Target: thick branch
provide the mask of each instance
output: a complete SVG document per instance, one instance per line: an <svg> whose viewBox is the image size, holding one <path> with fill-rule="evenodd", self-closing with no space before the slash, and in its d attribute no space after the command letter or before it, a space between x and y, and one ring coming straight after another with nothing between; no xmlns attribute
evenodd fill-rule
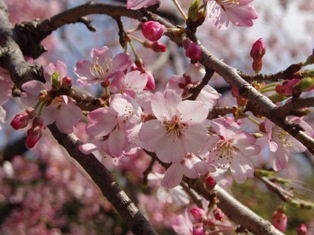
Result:
<svg viewBox="0 0 314 235"><path fill-rule="evenodd" d="M231 220L238 224L247 229L251 232L256 235L284 235L282 233L272 226L272 225L269 221L265 220L248 208L238 201L223 189L220 186L216 185L214 189L214 193L215 191L218 199L220 200L218 205L228 217ZM192 180L185 177L185 182L198 193L208 200L211 194L208 193L204 187L202 182L199 180Z"/></svg>
<svg viewBox="0 0 314 235"><path fill-rule="evenodd" d="M57 129L55 125L50 125L49 128L51 132L60 145L64 146L70 155L72 157L78 162L91 177L100 189L104 195L117 210L132 232L139 235L145 234L150 235L156 235L157 233L151 226L150 224L134 204L128 197L124 191L120 187L111 174L102 163L101 164L93 154L85 155L77 148L82 144L74 134L67 135L62 133Z"/></svg>

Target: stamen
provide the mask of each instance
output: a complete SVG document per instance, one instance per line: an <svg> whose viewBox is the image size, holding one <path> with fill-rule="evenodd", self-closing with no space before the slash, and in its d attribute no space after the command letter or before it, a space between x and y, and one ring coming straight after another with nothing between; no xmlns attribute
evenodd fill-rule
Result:
<svg viewBox="0 0 314 235"><path fill-rule="evenodd" d="M97 78L101 79L107 76L107 75L109 71L112 66L112 59L106 60L108 59L105 59L105 63L101 65L98 61L99 61L99 57L96 57L96 59L93 65L93 66L90 67L90 72Z"/></svg>

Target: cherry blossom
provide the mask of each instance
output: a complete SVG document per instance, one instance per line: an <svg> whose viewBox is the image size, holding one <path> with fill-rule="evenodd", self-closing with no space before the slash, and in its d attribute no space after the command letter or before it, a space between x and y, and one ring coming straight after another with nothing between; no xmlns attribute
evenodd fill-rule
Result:
<svg viewBox="0 0 314 235"><path fill-rule="evenodd" d="M253 26L253 20L257 18L257 14L255 8L249 4L254 0L208 0L208 12L210 20L216 28L220 29L224 29L228 26L230 21L237 26L248 27Z"/></svg>
<svg viewBox="0 0 314 235"><path fill-rule="evenodd" d="M261 143L266 142L267 144L263 146L268 146L269 152L270 161L272 162L272 166L275 171L278 171L287 167L289 156L291 152L297 153L306 151L306 147L285 131L267 119L263 125L264 129L267 134L266 138L260 140ZM288 119L293 123L300 124L304 128L305 132L311 136L314 136L313 128L310 126L300 118L294 117Z"/></svg>
<svg viewBox="0 0 314 235"><path fill-rule="evenodd" d="M126 70L131 64L131 62L128 55L124 53L120 53L113 57L110 49L106 46L100 48L92 48L91 53L92 61L85 60L81 60L77 62L74 68L74 73L80 78L76 81L81 85L84 86L105 81L106 80L113 77L117 73Z"/></svg>
<svg viewBox="0 0 314 235"><path fill-rule="evenodd" d="M190 89L195 87L200 84L205 75L205 71L204 66L198 63L193 64L188 64L187 68L183 76L173 75L170 78L166 88L174 90L181 94L183 98L188 98L191 94ZM213 88L209 85L205 85L197 97L196 100L204 103L210 111L216 104L221 95Z"/></svg>
<svg viewBox="0 0 314 235"><path fill-rule="evenodd" d="M177 163L173 163L167 170L164 177L161 182L162 186L169 188L172 188L180 184L181 181L183 176L186 176L193 179L198 178L204 175L210 171L211 172L215 172L215 167L211 166L209 166L199 155L198 157L193 154L187 152L184 158L181 162Z"/></svg>
<svg viewBox="0 0 314 235"><path fill-rule="evenodd" d="M111 99L109 108L99 108L89 113L88 118L89 123L86 128L87 134L96 140L81 146L81 150L85 153L89 153L98 150L107 154L113 157L119 157L123 154L133 151L132 148L136 148L139 144L138 135L139 130L142 124L141 119L142 110L136 101L130 97L125 98L118 94Z"/></svg>
<svg viewBox="0 0 314 235"><path fill-rule="evenodd" d="M64 95L53 97L48 92L59 87L62 86L62 79L67 76L67 70L65 64L60 61L57 61L56 65L51 63L47 65L44 69L44 76L46 80L46 83L42 83L41 81L32 80L23 84L22 87L24 91L21 95L21 101L28 106L34 106L39 107L39 115L43 118L45 125L49 125L56 121L56 125L61 132L68 134L73 132L73 127L80 121L82 114L80 108L76 106L72 99Z"/></svg>
<svg viewBox="0 0 314 235"><path fill-rule="evenodd" d="M140 92L144 90L148 81L148 74L135 70L125 74L122 72L118 73L116 77L113 80L110 85L110 91L114 93L120 93L135 98L135 95Z"/></svg>
<svg viewBox="0 0 314 235"><path fill-rule="evenodd" d="M144 123L138 136L143 143L144 148L149 151L156 152L158 158L162 161L166 163L172 162L177 163L181 162L187 152L196 153L200 150L208 139L207 130L201 123L205 120L209 111L202 102L186 100L182 101L181 97L174 91L170 90L166 90L163 94L160 92L155 93L151 101L151 105L153 113L157 119L150 120Z"/></svg>
<svg viewBox="0 0 314 235"><path fill-rule="evenodd" d="M173 223L172 227L177 234L180 235L188 235L193 234L193 225L188 213L188 209L186 209L185 212L184 216L182 215L178 215L175 219Z"/></svg>
<svg viewBox="0 0 314 235"><path fill-rule="evenodd" d="M211 136L211 137L208 143L209 149L209 162L213 164L219 168L225 169L230 168L232 174L235 179L237 183L242 183L248 178L254 178L254 167L252 161L249 159L260 152L260 146L255 144L256 140L254 136L242 130L240 126L231 118L220 118L212 120L211 125L214 131L218 135Z"/></svg>
<svg viewBox="0 0 314 235"><path fill-rule="evenodd" d="M139 9L144 7L146 8L152 5L158 4L159 0L127 0L127 7L128 9L132 9L134 10Z"/></svg>

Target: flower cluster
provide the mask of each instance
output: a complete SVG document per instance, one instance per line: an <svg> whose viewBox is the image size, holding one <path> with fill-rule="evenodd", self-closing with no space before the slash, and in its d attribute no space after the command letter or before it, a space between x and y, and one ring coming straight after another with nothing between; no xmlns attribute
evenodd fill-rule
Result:
<svg viewBox="0 0 314 235"><path fill-rule="evenodd" d="M45 83L33 80L25 83L22 86L23 91L21 95L21 101L28 107L25 112L20 113L15 116L10 125L15 129L25 128L31 120L33 120L30 128L27 132L27 138L26 145L30 148L34 147L42 135L42 131L46 126L55 122L56 125L61 132L68 134L73 132L73 129L81 119L82 114L81 110L69 96L57 94L60 89L66 90L71 89L72 84L71 79L67 75L67 69L64 63L58 60L55 64L49 63L44 69L44 73Z"/></svg>

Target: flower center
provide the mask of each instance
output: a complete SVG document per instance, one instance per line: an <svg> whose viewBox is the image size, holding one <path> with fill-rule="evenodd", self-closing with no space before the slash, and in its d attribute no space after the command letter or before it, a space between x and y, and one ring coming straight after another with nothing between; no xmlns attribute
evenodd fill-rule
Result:
<svg viewBox="0 0 314 235"><path fill-rule="evenodd" d="M238 6L240 4L239 1L240 0L216 0L217 3L223 7L226 6Z"/></svg>
<svg viewBox="0 0 314 235"><path fill-rule="evenodd" d="M220 140L219 140L211 151L215 153L215 156L218 158L214 159L214 160L218 162L220 166L224 168L229 164L231 164L231 162L237 151L237 148L233 146L232 140L228 140L222 139Z"/></svg>
<svg viewBox="0 0 314 235"><path fill-rule="evenodd" d="M273 137L276 141L277 143L281 143L284 148L289 148L293 147L294 143L294 139L289 136L288 132L287 132L282 129L278 127L275 127L273 131Z"/></svg>
<svg viewBox="0 0 314 235"><path fill-rule="evenodd" d="M103 64L99 64L99 57L96 57L96 59L92 66L90 68L90 72L96 77L100 79L105 78L108 74L109 71L112 66L112 59L107 60L106 58L105 61Z"/></svg>
<svg viewBox="0 0 314 235"><path fill-rule="evenodd" d="M167 136L174 135L176 135L176 137L180 137L182 136L184 131L187 127L187 124L185 123L180 122L181 120L177 117L179 116L175 116L171 121L164 121L163 124L165 125L166 131Z"/></svg>

